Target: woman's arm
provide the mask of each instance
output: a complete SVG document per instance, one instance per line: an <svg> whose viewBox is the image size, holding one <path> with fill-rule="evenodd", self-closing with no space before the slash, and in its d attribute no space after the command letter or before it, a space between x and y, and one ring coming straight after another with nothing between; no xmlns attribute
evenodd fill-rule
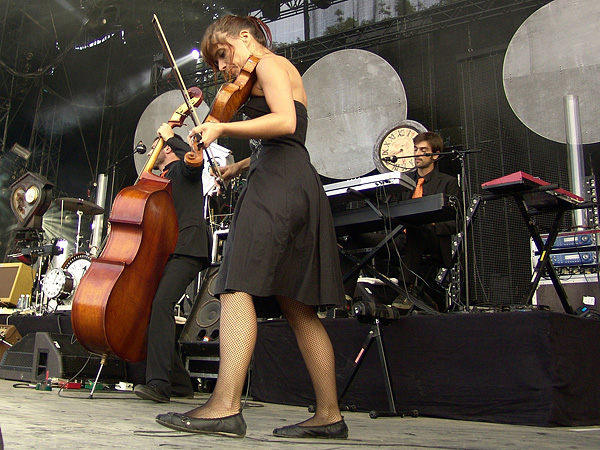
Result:
<svg viewBox="0 0 600 450"><path fill-rule="evenodd" d="M265 56L256 67L258 89L262 91L271 111L270 113L255 119L225 123L205 123L193 128L192 133L202 133L202 144L206 147L219 137L226 136L243 139L267 139L294 133L296 126L296 114L290 76L284 64L285 60L281 61L278 56Z"/></svg>

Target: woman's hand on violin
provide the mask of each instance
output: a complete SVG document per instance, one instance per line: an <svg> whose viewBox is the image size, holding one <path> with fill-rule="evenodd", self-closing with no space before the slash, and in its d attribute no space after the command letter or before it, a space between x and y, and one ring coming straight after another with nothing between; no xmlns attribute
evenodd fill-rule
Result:
<svg viewBox="0 0 600 450"><path fill-rule="evenodd" d="M224 166L220 166L219 169L223 181L228 181L233 178L240 174L242 171L238 162L232 164ZM216 176L212 168L210 168L209 172L211 176Z"/></svg>
<svg viewBox="0 0 600 450"><path fill-rule="evenodd" d="M158 128L157 133L157 135L162 138L165 142L169 139L173 137L174 137L174 132L170 125L166 123L164 123Z"/></svg>
<svg viewBox="0 0 600 450"><path fill-rule="evenodd" d="M222 124L210 122L206 122L193 128L190 132L188 138L189 143L196 149L197 145L195 136L198 135L203 148L208 148L210 144L222 136Z"/></svg>

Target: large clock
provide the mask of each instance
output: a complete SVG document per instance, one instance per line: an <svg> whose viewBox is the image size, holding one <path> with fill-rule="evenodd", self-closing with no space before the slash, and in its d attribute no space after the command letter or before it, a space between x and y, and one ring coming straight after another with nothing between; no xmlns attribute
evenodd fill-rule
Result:
<svg viewBox="0 0 600 450"><path fill-rule="evenodd" d="M405 172L414 168L414 145L413 140L416 135L427 130L424 126L415 121L409 120L403 120L383 132L376 141L373 151L373 156L376 168L381 173L391 172L396 171Z"/></svg>

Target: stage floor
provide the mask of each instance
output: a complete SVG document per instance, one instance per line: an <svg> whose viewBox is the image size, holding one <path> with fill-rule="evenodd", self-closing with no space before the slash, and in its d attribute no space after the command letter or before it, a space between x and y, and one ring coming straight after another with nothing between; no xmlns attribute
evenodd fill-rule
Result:
<svg viewBox="0 0 600 450"><path fill-rule="evenodd" d="M278 449L289 447L312 449L336 449L358 447L375 448L430 449L566 449L597 449L600 441L600 427L544 428L502 424L427 418L399 417L370 419L367 413L346 412L345 418L349 428L349 439L345 441L289 440L272 436L272 428L301 421L309 416L306 408L249 401L244 413L248 428L247 436L243 439L196 435L168 430L153 421L156 414L172 411L184 412L204 402L208 395L196 393L195 399L174 401L169 404L159 404L139 399L131 392L97 392L91 401L88 392L80 391L41 391L29 388L16 388L14 381L0 380L0 424L6 450L27 449L61 449L65 450L110 449L245 449L249 448Z"/></svg>

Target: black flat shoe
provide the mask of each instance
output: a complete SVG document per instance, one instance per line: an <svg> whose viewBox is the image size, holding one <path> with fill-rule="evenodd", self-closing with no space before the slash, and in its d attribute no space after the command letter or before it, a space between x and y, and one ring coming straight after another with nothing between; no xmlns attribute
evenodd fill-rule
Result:
<svg viewBox="0 0 600 450"><path fill-rule="evenodd" d="M273 430L273 435L280 437L297 438L313 438L336 439L346 439L348 436L348 428L343 419L340 421L332 424L320 426L307 426L307 427L296 425L287 426Z"/></svg>
<svg viewBox="0 0 600 450"><path fill-rule="evenodd" d="M139 384L134 387L134 393L139 397L143 399L150 400L159 403L168 403L170 400L169 396L162 392L157 386L150 384L147 385Z"/></svg>
<svg viewBox="0 0 600 450"><path fill-rule="evenodd" d="M180 431L195 433L216 434L237 437L244 437L246 433L246 425L241 412L230 416L214 419L201 419L189 417L185 415L173 412L164 414L160 414L156 416L157 423L169 428Z"/></svg>

